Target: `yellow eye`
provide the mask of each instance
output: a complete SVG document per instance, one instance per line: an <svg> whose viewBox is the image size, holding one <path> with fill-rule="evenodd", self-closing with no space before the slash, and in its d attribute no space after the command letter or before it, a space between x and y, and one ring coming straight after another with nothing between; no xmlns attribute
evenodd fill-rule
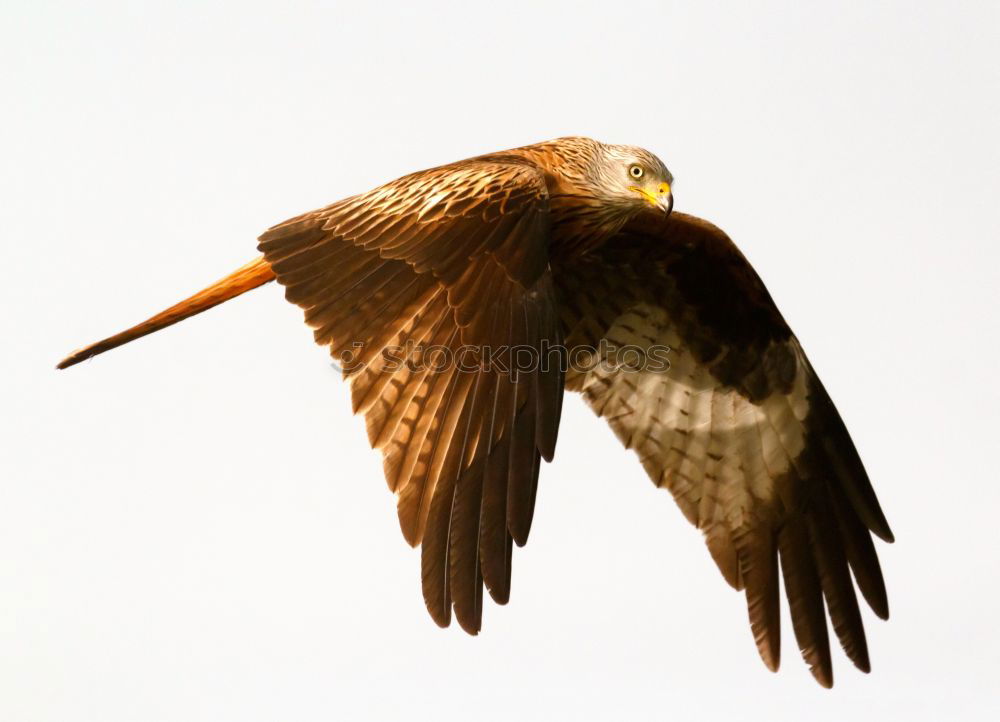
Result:
<svg viewBox="0 0 1000 722"><path fill-rule="evenodd" d="M641 166L637 165L633 165L629 168L629 172L632 177L638 179L643 176L644 172Z"/></svg>

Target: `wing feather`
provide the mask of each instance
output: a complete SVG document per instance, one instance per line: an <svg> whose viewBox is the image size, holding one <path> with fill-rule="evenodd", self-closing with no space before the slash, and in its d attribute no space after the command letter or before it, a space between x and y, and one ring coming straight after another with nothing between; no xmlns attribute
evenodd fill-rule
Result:
<svg viewBox="0 0 1000 722"><path fill-rule="evenodd" d="M259 246L290 300L301 307L319 345L327 346L351 382L353 408L365 414L369 442L382 451L386 482L396 494L400 525L407 542L421 545L422 587L428 610L438 625L450 624L452 610L463 628L474 635L481 628L483 584L501 604L509 598L511 542L525 543L533 514L540 458L552 459L564 385L561 368L528 367L514 374L515 347L527 348L537 359L548 345L559 347L561 330L548 265L549 199L542 171L526 160L512 158L505 161L478 159L424 171L280 224L261 236Z"/></svg>
<svg viewBox="0 0 1000 722"><path fill-rule="evenodd" d="M826 614L847 656L864 672L870 669L867 645L851 572L868 604L881 618L888 615L885 588L871 535L893 539L855 448L832 402L757 275L724 233L702 220L676 213L667 221L648 215L628 225L605 246L582 258L562 261L553 270L571 360L586 355L581 349L603 348L596 356L605 361L624 348L641 351L642 364L601 363L569 370L566 388L580 392L594 411L605 418L624 446L635 450L653 482L670 490L684 515L703 532L708 549L726 581L746 595L750 625L763 662L774 671L780 662L779 567L783 576L795 634L804 659L821 685L833 684ZM667 353L667 364L654 363L661 353Z"/></svg>

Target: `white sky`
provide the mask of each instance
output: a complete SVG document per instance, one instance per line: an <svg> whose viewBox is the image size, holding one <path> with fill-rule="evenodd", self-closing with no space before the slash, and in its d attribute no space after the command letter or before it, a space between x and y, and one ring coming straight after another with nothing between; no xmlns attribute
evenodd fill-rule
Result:
<svg viewBox="0 0 1000 722"><path fill-rule="evenodd" d="M998 3L617 3L460 3L418 7L418 3L65 3L7 0L0 9L1 142L0 209L5 277L0 287L0 677L0 720L12 722L395 719L885 719L996 718L1000 656L996 454L1000 396L996 382L1000 78ZM275 285L64 373L52 369L64 353L150 315L250 259L258 233L275 222L419 168L566 134L643 145L662 157L676 176L677 209L707 217L728 231L751 259L802 341L853 433L899 542L880 546L893 616L886 624L866 614L874 673L862 676L837 650L834 691L819 689L801 663L786 615L782 672L773 676L758 662L742 597L726 587L694 529L578 397L567 400L556 461L543 469L532 538L515 556L511 604L487 607L481 637L435 627L419 596L419 553L404 545L380 466L322 349Z"/></svg>

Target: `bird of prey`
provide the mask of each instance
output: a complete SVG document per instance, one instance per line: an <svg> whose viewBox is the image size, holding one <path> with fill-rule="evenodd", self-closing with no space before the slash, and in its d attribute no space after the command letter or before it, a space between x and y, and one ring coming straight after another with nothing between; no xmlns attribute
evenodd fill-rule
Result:
<svg viewBox="0 0 1000 722"><path fill-rule="evenodd" d="M259 236L259 257L211 286L133 328L77 351L57 365L62 369L183 319L275 279L350 380L354 411L364 414L370 443L382 452L386 481L395 495L404 539L421 549L423 595L431 617L443 627L454 617L471 635L480 631L484 588L499 605L509 601L513 544L525 545L532 520L540 462L553 458L564 390L579 392L638 458L656 486L668 489L686 518L703 532L709 551L727 583L745 593L753 636L765 666L778 669L780 640L779 573L783 578L795 637L812 674L825 687L833 682L827 615L847 656L865 673L871 667L854 584L877 616L888 618L887 594L871 534L892 542L892 534L839 413L757 274L727 236L708 222L673 211L672 175L654 154L636 147L566 137L423 170L278 224Z"/></svg>

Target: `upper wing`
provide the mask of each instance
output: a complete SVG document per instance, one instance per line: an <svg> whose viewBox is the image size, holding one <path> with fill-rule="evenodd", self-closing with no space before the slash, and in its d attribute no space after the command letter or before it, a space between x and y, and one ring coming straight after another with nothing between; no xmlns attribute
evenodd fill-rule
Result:
<svg viewBox="0 0 1000 722"><path fill-rule="evenodd" d="M276 226L261 236L259 246L291 301L301 306L319 344L327 345L350 379L355 411L364 411L371 445L381 449L388 486L397 494L401 529L411 545L422 544L423 593L431 616L442 626L449 624L452 605L463 629L476 634L481 623L483 581L497 602L508 601L512 542L525 543L532 518L540 457L552 459L564 385L561 369L528 364L520 374L513 368L510 348L524 347L539 355L546 346L560 344L560 330L548 265L548 195L541 172L525 162L467 161L414 174Z"/></svg>
<svg viewBox="0 0 1000 722"><path fill-rule="evenodd" d="M704 532L710 552L729 584L746 592L752 630L765 665L776 670L779 660L779 556L796 639L815 678L827 687L833 680L823 601L846 654L864 671L870 669L865 637L849 568L869 605L882 619L888 616L886 592L870 531L890 542L893 538L854 446L832 402L756 273L724 233L705 221L675 212L668 220L643 216L590 256L553 268L572 363L566 377L568 389L580 391L596 413L605 417L623 444L635 450L654 483L669 489L686 517Z"/></svg>

